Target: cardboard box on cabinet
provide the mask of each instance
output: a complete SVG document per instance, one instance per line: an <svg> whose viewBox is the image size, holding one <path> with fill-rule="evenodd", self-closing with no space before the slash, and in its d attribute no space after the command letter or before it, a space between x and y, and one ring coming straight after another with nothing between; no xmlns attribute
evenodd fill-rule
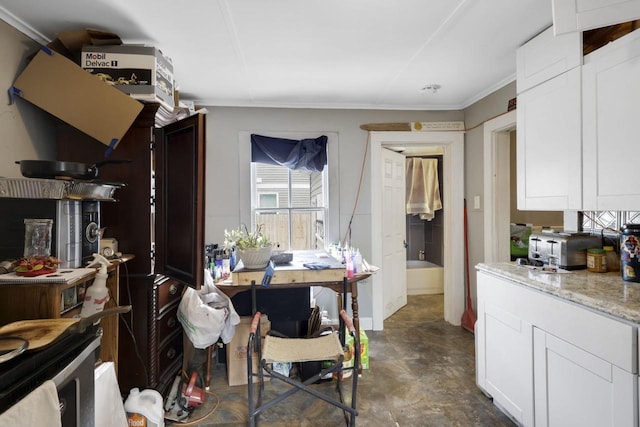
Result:
<svg viewBox="0 0 640 427"><path fill-rule="evenodd" d="M32 59L15 81L10 92L26 100L97 140L111 149L115 149L142 109L141 103L118 90L105 84L98 78L88 73L75 63L61 54L44 46Z"/></svg>
<svg viewBox="0 0 640 427"><path fill-rule="evenodd" d="M92 45L97 46L114 45L118 45L122 44L120 37L116 34L93 29L84 29L82 30L65 31L57 34L55 39L46 46L70 59L79 65L81 57L81 53L83 46Z"/></svg>
<svg viewBox="0 0 640 427"><path fill-rule="evenodd" d="M247 345L249 336L252 317L241 317L240 322L236 327L235 334L231 342L227 344L227 374L229 386L246 385L248 381L247 362ZM266 315L262 315L260 325L261 335L263 338L270 329L271 324ZM254 351L253 358L253 370L257 373L258 365L258 357ZM256 377L253 382L257 382Z"/></svg>
<svg viewBox="0 0 640 427"><path fill-rule="evenodd" d="M109 46L83 46L80 66L92 74L99 76L102 80L134 98L144 101L159 102L171 111L175 104L174 96L173 65L170 59L164 56L160 50L154 47L137 45L113 45Z"/></svg>

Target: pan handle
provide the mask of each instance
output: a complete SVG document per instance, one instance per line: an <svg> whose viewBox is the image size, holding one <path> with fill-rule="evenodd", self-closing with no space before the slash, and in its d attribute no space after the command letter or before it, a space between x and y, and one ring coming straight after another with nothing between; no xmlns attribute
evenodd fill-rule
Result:
<svg viewBox="0 0 640 427"><path fill-rule="evenodd" d="M106 164L117 164L132 163L132 159L106 159L108 160L103 160L95 163L93 166L97 168L98 168Z"/></svg>
<svg viewBox="0 0 640 427"><path fill-rule="evenodd" d="M107 309L93 314L85 318L80 318L80 320L69 327L68 331L72 333L83 333L86 329L88 327L104 317L116 314L120 314L129 312L132 308L130 304L125 306L119 306Z"/></svg>

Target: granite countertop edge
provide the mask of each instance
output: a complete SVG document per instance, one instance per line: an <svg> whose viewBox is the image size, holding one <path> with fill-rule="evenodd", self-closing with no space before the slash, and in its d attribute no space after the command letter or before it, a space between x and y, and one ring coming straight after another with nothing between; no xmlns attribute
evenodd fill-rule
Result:
<svg viewBox="0 0 640 427"><path fill-rule="evenodd" d="M619 273L592 273L585 270L575 270L568 273L550 273L531 269L525 266L519 266L512 262L495 262L493 263L480 263L476 265L476 269L514 282L521 285L546 293L622 320L636 324L640 324L640 283L623 281Z"/></svg>

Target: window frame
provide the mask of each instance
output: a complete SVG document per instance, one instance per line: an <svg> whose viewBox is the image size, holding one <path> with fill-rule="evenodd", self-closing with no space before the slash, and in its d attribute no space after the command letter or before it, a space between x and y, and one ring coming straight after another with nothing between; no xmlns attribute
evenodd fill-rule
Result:
<svg viewBox="0 0 640 427"><path fill-rule="evenodd" d="M251 134L258 134L290 139L316 138L321 135L326 135L328 139L327 146L328 157L327 170L324 178L327 191L324 224L325 235L324 244L326 250L330 243L340 241L339 217L340 211L339 154L339 134L334 131L302 132L275 132L267 130L256 130L252 131L239 131L239 186L240 190L239 199L239 213L240 223L255 226L254 220L255 202L251 189L253 180L251 164Z"/></svg>
<svg viewBox="0 0 640 427"><path fill-rule="evenodd" d="M292 177L292 170L284 166L270 165L276 167L287 169L287 178L286 182L287 194L287 199L286 206L280 206L279 198L279 194L275 192L262 191L257 188L258 180L256 168L256 162L251 162L251 176L252 212L252 225L255 229L255 219L257 213L276 213L281 212L287 214L288 218L288 240L286 250L291 250L293 234L293 218L296 213L315 212L322 212L323 222L323 227L326 227L326 222L324 218L327 218L329 213L328 186L328 167L325 167L321 173L323 190L322 195L322 206L293 207L293 194L295 186ZM278 206L276 207L259 207L259 197L264 194L275 194ZM310 229L312 233L316 234L316 224L310 224ZM323 248L327 247L326 240L323 238Z"/></svg>

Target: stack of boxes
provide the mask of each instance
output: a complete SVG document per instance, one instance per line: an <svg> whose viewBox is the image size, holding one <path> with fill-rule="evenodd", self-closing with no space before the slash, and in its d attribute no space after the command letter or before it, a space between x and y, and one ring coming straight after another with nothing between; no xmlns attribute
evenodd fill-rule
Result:
<svg viewBox="0 0 640 427"><path fill-rule="evenodd" d="M160 102L169 110L173 110L174 104L174 92L173 65L170 59L164 56L161 51L154 47L134 45L110 45L104 46L86 45L82 47L81 62L81 67L87 71L97 76L107 83L136 99L143 101Z"/></svg>

